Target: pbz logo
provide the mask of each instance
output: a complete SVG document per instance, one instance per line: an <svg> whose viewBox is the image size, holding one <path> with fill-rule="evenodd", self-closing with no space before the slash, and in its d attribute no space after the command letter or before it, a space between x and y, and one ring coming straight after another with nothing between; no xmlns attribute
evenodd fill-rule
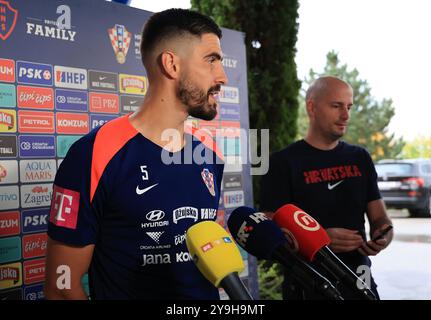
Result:
<svg viewBox="0 0 431 320"><path fill-rule="evenodd" d="M16 66L17 71L18 79L17 78L18 83L29 84L34 84L46 86L52 86L53 81L52 78L52 66L47 64L33 63L34 62L17 61Z"/></svg>

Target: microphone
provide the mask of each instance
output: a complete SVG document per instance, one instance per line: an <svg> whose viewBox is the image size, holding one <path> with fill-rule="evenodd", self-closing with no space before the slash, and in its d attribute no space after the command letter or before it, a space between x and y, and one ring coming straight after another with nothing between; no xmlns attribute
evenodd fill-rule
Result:
<svg viewBox="0 0 431 320"><path fill-rule="evenodd" d="M248 252L260 259L275 260L282 264L302 286L320 293L328 298L336 300L343 300L342 296L331 283L308 264L296 255L288 250L286 239L279 227L272 221L268 219L264 213L258 212L252 208L242 206L233 211L228 219L228 227L238 244Z"/></svg>
<svg viewBox="0 0 431 320"><path fill-rule="evenodd" d="M311 262L315 262L334 276L337 280L349 288L354 288L353 291L359 298L367 300L376 300L375 295L361 279L334 254L327 246L331 241L327 233L316 220L299 208L291 204L286 204L277 210L273 218L276 224L290 235L292 241L299 252L304 258Z"/></svg>
<svg viewBox="0 0 431 320"><path fill-rule="evenodd" d="M222 287L227 293L231 300L253 300L253 299L239 277L238 273L244 270L245 267L240 253L235 243L227 232L218 223L211 221L204 221L194 225L187 230L186 235L186 245L191 256L197 267L207 280L217 287Z"/></svg>

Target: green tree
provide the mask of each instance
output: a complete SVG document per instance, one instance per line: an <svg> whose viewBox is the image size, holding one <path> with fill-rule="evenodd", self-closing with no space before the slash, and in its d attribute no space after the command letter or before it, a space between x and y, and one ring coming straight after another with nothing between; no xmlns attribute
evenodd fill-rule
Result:
<svg viewBox="0 0 431 320"><path fill-rule="evenodd" d="M198 0L191 0L192 8L211 17L220 25L224 27L244 32L247 60L247 69L249 102L250 128L261 129L270 128L270 153L283 148L294 140L297 134L298 96L301 84L297 77L295 58L298 26L298 0ZM259 263L260 289L262 298L276 299L280 297L280 277L274 277L274 273L278 270L275 266ZM253 183L256 207L258 205L259 185L260 177L254 175ZM273 281L266 281L270 277Z"/></svg>
<svg viewBox="0 0 431 320"><path fill-rule="evenodd" d="M352 87L354 91L354 106L351 111L350 121L347 133L343 138L347 142L365 147L370 153L374 161L386 158L395 158L399 156L405 144L402 138L397 139L393 134L388 134L388 126L395 112L391 99L384 99L380 102L375 100L371 93L371 89L367 81L359 78L359 73L357 69L349 70L346 64L340 65L338 54L332 51L327 54L327 62L323 72L318 73L311 69L309 73L309 77L304 81L309 85L317 78L324 75L331 75L336 76L348 82ZM308 125L308 120L305 108L305 92L301 92L299 99L301 106L298 119L299 137L303 137L306 133Z"/></svg>
<svg viewBox="0 0 431 320"><path fill-rule="evenodd" d="M415 158L431 158L431 136L427 137L419 136L421 137L417 137L411 141L408 141L404 147L402 151L402 158L408 159Z"/></svg>

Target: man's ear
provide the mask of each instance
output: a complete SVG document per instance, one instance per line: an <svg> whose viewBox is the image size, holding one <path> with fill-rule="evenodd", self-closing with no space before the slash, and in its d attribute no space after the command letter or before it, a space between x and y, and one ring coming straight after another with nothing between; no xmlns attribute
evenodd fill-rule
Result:
<svg viewBox="0 0 431 320"><path fill-rule="evenodd" d="M315 113L315 105L312 99L308 99L307 101L306 99L306 111L310 119L314 117Z"/></svg>
<svg viewBox="0 0 431 320"><path fill-rule="evenodd" d="M180 69L179 62L179 58L176 54L171 51L165 51L161 53L159 61L162 72L164 74L170 78L175 79L179 78L179 73Z"/></svg>

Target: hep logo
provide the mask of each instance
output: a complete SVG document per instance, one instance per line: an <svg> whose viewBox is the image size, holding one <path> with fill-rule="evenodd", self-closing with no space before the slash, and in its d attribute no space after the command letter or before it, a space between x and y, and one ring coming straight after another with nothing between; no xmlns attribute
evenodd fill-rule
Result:
<svg viewBox="0 0 431 320"><path fill-rule="evenodd" d="M294 219L295 223L304 229L308 231L316 231L320 229L320 226L318 222L309 215L306 213L302 211L296 211L294 214Z"/></svg>
<svg viewBox="0 0 431 320"><path fill-rule="evenodd" d="M50 222L58 226L59 226L71 229L76 229L79 207L79 203L80 193L67 189L61 188L55 185L54 184L53 199L50 214Z"/></svg>

